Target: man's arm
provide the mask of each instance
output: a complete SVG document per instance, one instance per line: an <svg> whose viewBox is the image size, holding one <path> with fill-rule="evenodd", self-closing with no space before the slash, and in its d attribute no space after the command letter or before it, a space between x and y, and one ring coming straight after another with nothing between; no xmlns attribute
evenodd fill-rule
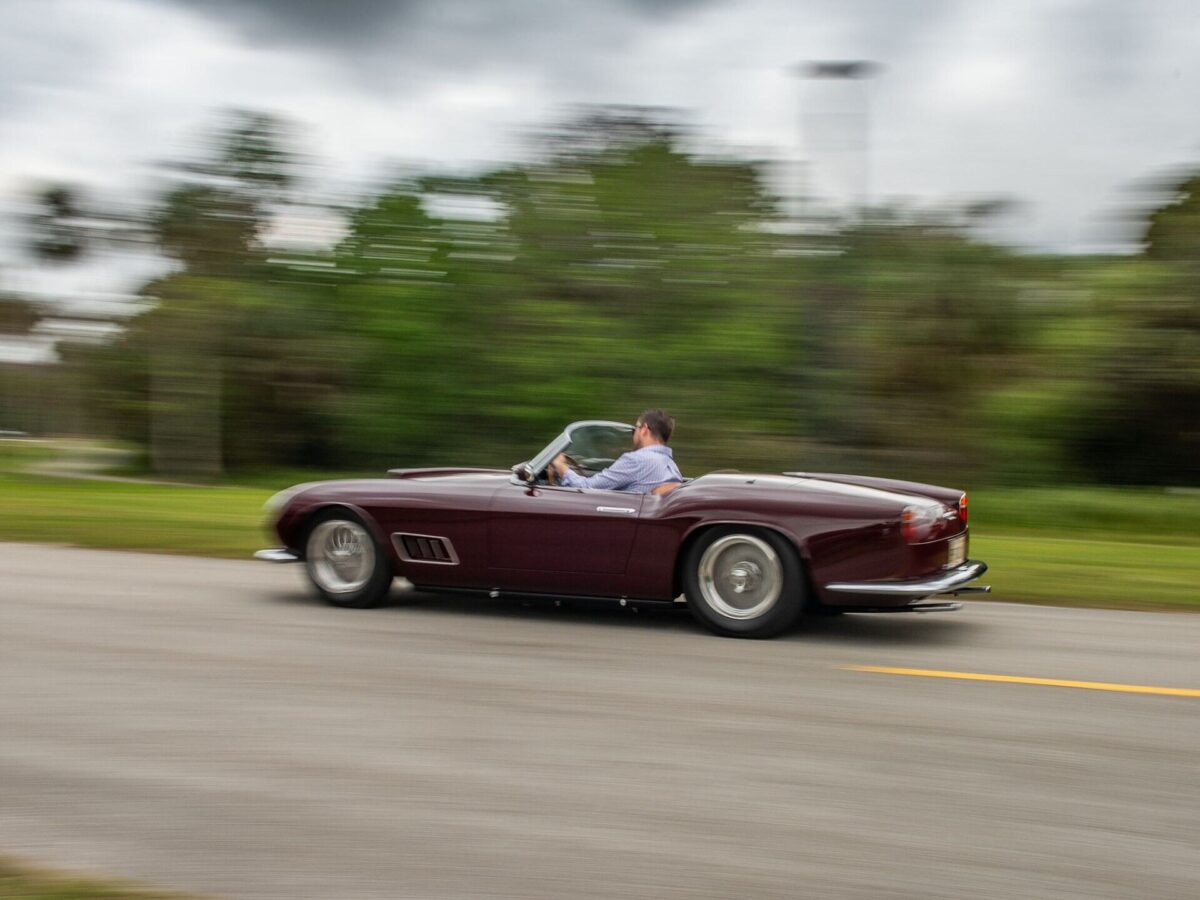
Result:
<svg viewBox="0 0 1200 900"><path fill-rule="evenodd" d="M564 466L558 475L558 482L561 486L607 490L625 490L636 483L636 463L629 452L619 458L609 467L589 477L582 476Z"/></svg>

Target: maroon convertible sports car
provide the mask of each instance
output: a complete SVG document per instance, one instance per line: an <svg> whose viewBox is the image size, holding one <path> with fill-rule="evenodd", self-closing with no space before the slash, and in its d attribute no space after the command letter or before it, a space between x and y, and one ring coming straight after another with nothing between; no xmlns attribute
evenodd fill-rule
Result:
<svg viewBox="0 0 1200 900"><path fill-rule="evenodd" d="M573 423L533 459L507 470L456 468L390 470L388 478L321 482L292 487L267 501L283 548L259 551L257 558L280 562L303 561L313 585L326 600L339 606L370 607L384 599L395 576L403 576L422 590L482 591L492 596L577 596L627 602L684 602L704 625L723 636L762 637L778 634L806 613L950 610L959 603L921 601L940 595L988 591L986 586L966 586L987 570L985 563L968 560L967 497L959 490L880 478L794 472L775 475L720 471L644 494L554 486L551 460L562 451L584 475L604 468L629 447L632 426L603 420Z"/></svg>

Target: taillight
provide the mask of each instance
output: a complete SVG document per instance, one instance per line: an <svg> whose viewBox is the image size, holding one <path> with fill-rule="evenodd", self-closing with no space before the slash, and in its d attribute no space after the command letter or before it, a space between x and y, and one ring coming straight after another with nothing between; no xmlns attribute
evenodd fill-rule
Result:
<svg viewBox="0 0 1200 900"><path fill-rule="evenodd" d="M966 526L968 519L968 499L965 493L959 498L958 509L958 517L962 525Z"/></svg>
<svg viewBox="0 0 1200 900"><path fill-rule="evenodd" d="M901 517L902 532L907 543L919 543L934 539L943 529L944 517L948 512L947 508L939 503L924 504L907 506L902 512Z"/></svg>

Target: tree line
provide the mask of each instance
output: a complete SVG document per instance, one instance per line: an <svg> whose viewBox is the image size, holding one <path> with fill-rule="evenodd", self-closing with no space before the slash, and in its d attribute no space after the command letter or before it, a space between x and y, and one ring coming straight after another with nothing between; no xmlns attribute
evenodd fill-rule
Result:
<svg viewBox="0 0 1200 900"><path fill-rule="evenodd" d="M401 178L362 199L325 204L344 226L333 245L303 251L268 239L272 225L312 208L301 190L308 176L289 127L268 115L241 112L223 120L193 157L172 163L157 203L135 212L91 208L77 190L48 188L27 224L29 245L48 263L67 265L101 243L150 245L173 263L170 273L141 286L144 308L116 338L100 343L63 343L56 365L3 365L0 428L83 431L133 441L156 473L197 477L280 467L357 470L436 463L506 465L525 459L569 421L584 418L632 419L645 406L667 406L678 418L677 451L687 475L725 466L777 470L856 470L970 483L1087 482L1197 484L1200 467L1200 175L1179 181L1144 223L1144 250L1139 255L1084 257L1024 254L981 240L965 218L892 208L837 222L788 217L756 160L688 151L685 133L633 108L585 110L539 136L528 160L471 176L431 174ZM28 332L38 317L19 297L0 300L0 332Z"/></svg>

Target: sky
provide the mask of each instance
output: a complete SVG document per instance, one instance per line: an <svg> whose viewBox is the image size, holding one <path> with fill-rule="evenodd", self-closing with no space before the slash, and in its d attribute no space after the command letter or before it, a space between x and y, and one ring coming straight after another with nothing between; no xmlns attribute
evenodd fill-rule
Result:
<svg viewBox="0 0 1200 900"><path fill-rule="evenodd" d="M0 289L121 292L157 263L95 259L69 272L37 271L18 256L16 218L34 182L76 181L103 198L132 202L148 199L158 182L157 162L188 152L223 107L266 109L294 119L302 145L329 185L362 186L398 169L469 171L521 156L524 136L582 102L677 108L706 144L772 161L780 191L805 188L835 201L851 195L937 207L1002 196L1019 204L996 228L998 237L1024 247L1065 252L1129 249L1131 233L1113 226L1148 180L1200 160L1200 2L1191 0L690 0L4 0L0 32L0 218ZM816 60L872 60L880 67L868 81L852 83L818 82L800 77L800 64Z"/></svg>

